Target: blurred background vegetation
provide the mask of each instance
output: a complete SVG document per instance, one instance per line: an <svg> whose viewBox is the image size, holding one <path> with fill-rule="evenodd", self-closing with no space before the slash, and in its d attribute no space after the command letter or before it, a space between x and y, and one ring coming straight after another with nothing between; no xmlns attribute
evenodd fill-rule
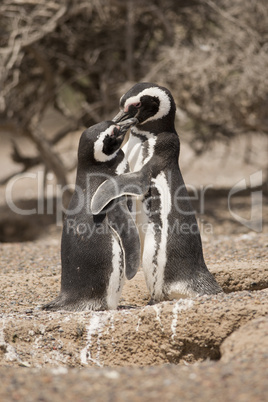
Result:
<svg viewBox="0 0 268 402"><path fill-rule="evenodd" d="M0 105L2 129L8 129L16 136L28 136L36 145L38 153L34 159L20 154L14 142L13 160L23 164L23 170L41 162L54 172L60 184L66 184L66 171L71 167L65 166L57 153L53 151L53 146L69 133L84 126L89 126L113 115L118 107L118 99L134 82L145 81L161 83L171 89L177 103L178 129L189 131L196 154L201 152L215 139L231 138L238 134L259 133L268 134L268 6L266 0L198 0L190 1L176 0L154 1L126 0L64 0L58 1L36 0L2 0L0 8L0 33L1 55L0 62L1 82ZM39 125L49 107L57 110L66 120L66 126L48 140Z"/></svg>
<svg viewBox="0 0 268 402"><path fill-rule="evenodd" d="M13 141L12 159L25 172L34 166L43 165L46 172L53 172L60 186L68 183L68 172L75 170L75 164L63 159L56 146L68 135L105 119L112 118L118 109L118 102L121 95L135 83L142 81L154 82L168 87L172 92L177 104L177 128L179 133L186 133L196 156L202 154L216 141L229 141L238 136L268 135L268 9L267 0L146 0L2 0L0 7L0 132L8 132ZM64 123L51 136L41 124L51 112L58 114ZM35 155L27 155L27 149L20 151L17 140L26 136L35 146ZM8 174L0 180L5 185L13 175Z"/></svg>

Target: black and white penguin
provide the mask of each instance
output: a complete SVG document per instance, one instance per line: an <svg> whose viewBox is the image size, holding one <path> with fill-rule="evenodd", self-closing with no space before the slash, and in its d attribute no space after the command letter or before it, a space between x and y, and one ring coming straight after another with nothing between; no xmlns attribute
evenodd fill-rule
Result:
<svg viewBox="0 0 268 402"><path fill-rule="evenodd" d="M102 122L91 127L84 131L80 139L78 154L78 163L75 190L69 205L63 225L61 248L61 257L62 265L60 294L56 299L42 307L45 310L57 310L61 309L78 311L85 310L97 310L116 309L119 301L125 276L130 279L136 274L140 263L140 244L139 235L134 221L128 209L126 196L116 200L112 210L108 208L97 215L93 216L90 206L93 194L103 181L124 171L127 165L123 152L120 148L125 134L135 119L130 119L122 123L116 124L112 121Z"/></svg>
<svg viewBox="0 0 268 402"><path fill-rule="evenodd" d="M164 300L208 294L215 294L221 292L221 288L208 270L203 257L201 238L193 209L189 201L189 197L180 170L178 161L180 149L179 137L175 129L175 114L176 108L174 100L169 90L163 87L150 83L139 83L130 89L120 100L120 112L113 120L117 123L133 117L137 118L137 124L131 128L130 137L124 148L124 152L132 172L116 177L114 181L109 180L103 183L95 194L91 204L93 212L99 211L112 199L124 194L145 195L137 201L136 212L136 223L139 229L142 249L142 264L152 303Z"/></svg>

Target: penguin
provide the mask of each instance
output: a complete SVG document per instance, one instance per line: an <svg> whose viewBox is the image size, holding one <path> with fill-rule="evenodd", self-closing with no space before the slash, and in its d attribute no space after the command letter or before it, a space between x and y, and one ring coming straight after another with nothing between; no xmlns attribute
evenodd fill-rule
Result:
<svg viewBox="0 0 268 402"><path fill-rule="evenodd" d="M122 173L127 166L127 162L120 147L127 131L136 119L130 119L118 124L111 121L104 121L89 128L82 133L78 149L78 163L75 190L67 210L63 226L61 245L61 260L62 264L61 277L61 288L59 296L49 303L42 306L42 310L70 310L74 311L91 310L108 310L117 308L125 277L130 280L135 276L140 264L140 244L139 235L134 221L129 211L127 198L124 196L112 202L113 208L107 208L93 216L90 205L93 194L103 181L112 176Z"/></svg>
<svg viewBox="0 0 268 402"><path fill-rule="evenodd" d="M138 83L120 98L120 111L113 120L116 123L135 117L138 122L131 128L130 137L123 149L132 173L125 173L103 183L94 195L92 202L92 209L95 214L114 198L128 194L137 195L136 216L136 222L140 234L142 258L142 265L147 286L151 296L150 305L165 300L185 298L208 294L216 294L223 291L208 269L204 260L201 239L194 211L191 205L179 165L180 142L175 127L175 117L176 107L173 97L168 89L152 83Z"/></svg>

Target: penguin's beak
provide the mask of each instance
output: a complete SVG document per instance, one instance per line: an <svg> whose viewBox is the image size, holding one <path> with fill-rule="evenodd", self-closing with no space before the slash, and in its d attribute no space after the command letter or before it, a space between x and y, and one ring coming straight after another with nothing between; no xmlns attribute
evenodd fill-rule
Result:
<svg viewBox="0 0 268 402"><path fill-rule="evenodd" d="M127 113L126 113L122 110L120 110L118 114L111 120L116 123L121 122L127 119L129 118L127 117L129 117Z"/></svg>
<svg viewBox="0 0 268 402"><path fill-rule="evenodd" d="M125 134L131 126L137 124L138 120L135 118L129 118L129 119L121 121L120 121L115 125L119 126L119 132L117 136L118 137Z"/></svg>
<svg viewBox="0 0 268 402"><path fill-rule="evenodd" d="M134 118L133 114L132 114L128 111L129 112L125 112L122 110L111 120L116 123L123 122L130 120ZM135 124L139 121L136 119L135 118L136 122L132 124Z"/></svg>

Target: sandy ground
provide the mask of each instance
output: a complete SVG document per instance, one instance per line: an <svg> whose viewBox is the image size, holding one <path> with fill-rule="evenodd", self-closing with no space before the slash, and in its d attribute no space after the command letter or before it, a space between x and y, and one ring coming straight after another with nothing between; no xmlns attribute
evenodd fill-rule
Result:
<svg viewBox="0 0 268 402"><path fill-rule="evenodd" d="M4 401L52 401L70 400L75 401L155 401L159 399L169 401L183 400L188 401L266 401L268 393L267 377L268 373L268 316L268 238L267 234L218 235L212 240L204 242L204 251L209 268L226 292L220 295L160 303L154 306L147 306L149 297L141 270L134 279L125 284L118 311L89 313L77 313L63 312L51 313L39 311L38 307L58 295L60 279L59 232L51 231L49 235L31 242L1 244L0 349L0 399Z"/></svg>
<svg viewBox="0 0 268 402"><path fill-rule="evenodd" d="M40 311L38 307L58 295L60 283L60 226L55 226L55 207L52 214L24 217L11 212L5 201L6 188L1 188L0 194L3 200L0 206L1 217L0 242L7 238L9 242L0 243L0 271L1 283L0 306L0 399L4 401L60 401L64 400L81 401L154 401L160 399L166 401L266 401L268 397L268 357L267 353L268 325L268 293L268 216L267 195L263 195L262 219L263 225L260 231L255 231L238 222L228 208L228 188L245 178L247 186L251 175L264 169L267 158L267 140L257 138L252 146L251 163L245 166L243 158L246 142L239 139L229 147L217 145L198 161L194 161L189 146L185 143L182 152L181 164L186 182L196 187L198 196L194 201L202 237L205 259L209 268L223 288L224 294L181 301L163 302L156 306L147 306L149 297L141 270L124 288L118 311L94 313L49 313ZM38 185L29 177L17 183L13 190L15 205L25 208L37 208ZM232 199L232 211L242 218L251 219L251 192L241 192ZM8 154L10 149L8 137L1 138L0 160L1 177L20 169L9 162ZM75 159L78 134L62 144L62 155L72 163ZM34 152L30 145L21 140L20 146L23 152ZM208 185L213 189L206 192L202 202L202 187ZM31 173L38 174L38 168ZM51 196L55 195L51 186Z"/></svg>

